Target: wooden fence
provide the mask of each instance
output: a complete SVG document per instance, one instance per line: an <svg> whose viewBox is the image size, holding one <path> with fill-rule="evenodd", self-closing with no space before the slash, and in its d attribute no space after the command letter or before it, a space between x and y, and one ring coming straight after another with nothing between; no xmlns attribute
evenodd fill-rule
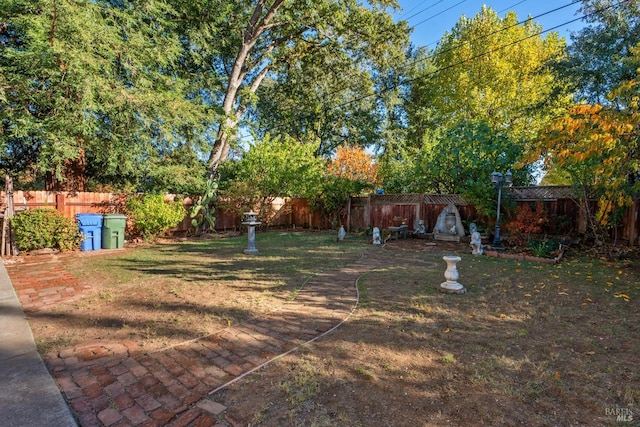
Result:
<svg viewBox="0 0 640 427"><path fill-rule="evenodd" d="M410 229L414 229L419 220L423 220L428 231L432 230L441 211L449 204L456 205L463 221L492 226L496 219L484 217L470 204L458 195L400 194L390 195L371 195L367 197L354 197L340 213L338 221L350 231L365 229L376 226L382 229L389 227L396 216L405 219ZM16 211L41 207L51 207L67 217L74 218L77 213L120 213L124 211L126 194L29 191L13 191L13 200ZM552 235L572 234L586 230L584 209L571 196L570 187L517 187L509 190L509 194L518 204L531 203L541 199L552 220L546 231ZM300 198L277 198L270 201L268 208L261 213L263 224L269 227L327 229L338 225L330 223L320 212L313 210L307 200ZM640 204L636 202L627 212L620 226L611 235L620 242L631 245L640 245L638 238ZM237 229L241 226L242 214L224 206L216 209L216 229L220 231ZM190 220L186 218L174 231L185 232L190 228ZM0 211L6 204L5 192L0 192ZM503 225L509 220L509 213L505 213ZM190 206L192 200L184 199L186 207ZM167 200L172 200L175 196L167 194Z"/></svg>

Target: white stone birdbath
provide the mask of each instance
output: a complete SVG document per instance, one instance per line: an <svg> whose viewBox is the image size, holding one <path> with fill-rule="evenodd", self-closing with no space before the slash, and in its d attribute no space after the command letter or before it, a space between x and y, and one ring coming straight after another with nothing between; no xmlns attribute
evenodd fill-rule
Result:
<svg viewBox="0 0 640 427"><path fill-rule="evenodd" d="M461 261L461 257L457 256L444 256L443 259L447 264L446 270L444 274L446 281L440 284L438 288L441 292L457 294L461 294L466 292L466 290L462 284L458 283L459 274L456 266L457 262Z"/></svg>

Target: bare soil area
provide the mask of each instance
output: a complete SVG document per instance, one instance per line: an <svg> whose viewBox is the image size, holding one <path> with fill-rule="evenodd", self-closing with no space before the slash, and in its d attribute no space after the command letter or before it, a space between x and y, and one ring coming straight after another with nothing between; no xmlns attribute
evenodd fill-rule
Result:
<svg viewBox="0 0 640 427"><path fill-rule="evenodd" d="M319 233L260 233L257 244L261 254L252 258L241 253L247 237L164 243L128 250L121 254L85 259L69 257L66 267L92 288L88 296L31 314L29 320L42 355L94 342L132 342L148 351L205 335L277 308L293 297L305 279L326 269L355 262L360 257L394 257L390 267L372 269L358 280L360 303L353 316L335 332L280 359L212 396L228 408L228 415L240 425L263 426L357 426L522 425L531 426L612 425L640 425L640 376L637 365L640 352L640 271L637 262L608 263L598 259L583 258L578 251L568 251L559 265L470 255L468 244L436 244L416 239L390 241L384 248L371 246L366 238L348 237L347 242L337 243L334 235ZM459 280L468 291L461 295L442 294L434 288L444 281L445 254L460 254Z"/></svg>

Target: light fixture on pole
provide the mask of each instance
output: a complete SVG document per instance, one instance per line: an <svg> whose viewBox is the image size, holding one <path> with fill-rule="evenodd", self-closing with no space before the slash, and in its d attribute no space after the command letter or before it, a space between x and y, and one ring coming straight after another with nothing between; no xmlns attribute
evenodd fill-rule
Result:
<svg viewBox="0 0 640 427"><path fill-rule="evenodd" d="M500 220L501 198L502 189L503 185L511 186L513 174L509 170L504 174L494 171L491 178L493 185L497 188L498 192L497 215L494 238L492 246L497 249L501 247L500 228Z"/></svg>

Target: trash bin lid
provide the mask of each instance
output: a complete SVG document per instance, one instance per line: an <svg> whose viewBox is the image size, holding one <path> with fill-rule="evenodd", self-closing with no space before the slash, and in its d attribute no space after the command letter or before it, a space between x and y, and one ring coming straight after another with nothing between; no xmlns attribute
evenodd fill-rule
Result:
<svg viewBox="0 0 640 427"><path fill-rule="evenodd" d="M76 218L79 224L83 226L96 226L101 227L103 218L101 214L93 213L80 213L76 214Z"/></svg>
<svg viewBox="0 0 640 427"><path fill-rule="evenodd" d="M104 214L104 219L127 219L127 216L123 214Z"/></svg>

